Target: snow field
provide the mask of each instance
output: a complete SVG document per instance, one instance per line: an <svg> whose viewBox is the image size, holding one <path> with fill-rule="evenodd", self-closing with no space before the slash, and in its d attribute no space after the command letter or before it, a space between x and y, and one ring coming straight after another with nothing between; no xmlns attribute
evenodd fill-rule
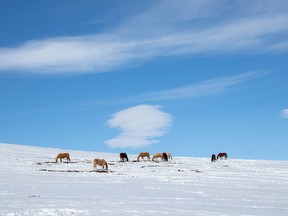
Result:
<svg viewBox="0 0 288 216"><path fill-rule="evenodd" d="M119 162L119 155L115 154L54 149L5 144L0 144L0 215L53 215L169 215L262 215L288 215L288 161L268 161L229 159L211 163L209 158L201 158L175 157L172 161L158 163L149 161L133 162L137 156L128 154L130 162ZM109 173L94 172L91 161L95 158L103 158L109 163ZM55 163L55 157L60 152L70 152L72 163Z"/></svg>

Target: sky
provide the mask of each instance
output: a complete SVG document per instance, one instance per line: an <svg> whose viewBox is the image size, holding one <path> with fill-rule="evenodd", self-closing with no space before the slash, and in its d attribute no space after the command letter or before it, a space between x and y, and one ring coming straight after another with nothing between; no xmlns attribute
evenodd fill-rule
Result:
<svg viewBox="0 0 288 216"><path fill-rule="evenodd" d="M232 158L276 160L287 160L288 144L288 60L288 0L237 0L233 1L191 0L122 0L70 1L0 0L0 143L6 143L101 152L137 154L142 151L154 152L170 152L176 156L199 157L209 157L214 153L225 152Z"/></svg>

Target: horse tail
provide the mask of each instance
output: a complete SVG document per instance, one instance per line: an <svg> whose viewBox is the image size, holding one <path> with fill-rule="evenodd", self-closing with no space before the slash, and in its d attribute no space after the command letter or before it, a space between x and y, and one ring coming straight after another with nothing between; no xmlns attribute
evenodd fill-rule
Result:
<svg viewBox="0 0 288 216"><path fill-rule="evenodd" d="M67 161L71 162L70 155L71 154L67 154Z"/></svg>
<svg viewBox="0 0 288 216"><path fill-rule="evenodd" d="M108 170L108 165L106 161L105 162L106 170Z"/></svg>

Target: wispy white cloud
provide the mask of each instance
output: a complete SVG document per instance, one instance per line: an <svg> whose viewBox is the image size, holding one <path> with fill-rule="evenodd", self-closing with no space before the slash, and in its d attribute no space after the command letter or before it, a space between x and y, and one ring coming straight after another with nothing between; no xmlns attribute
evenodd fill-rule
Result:
<svg viewBox="0 0 288 216"><path fill-rule="evenodd" d="M288 118L288 107L287 109L283 109L281 112L280 116L284 118Z"/></svg>
<svg viewBox="0 0 288 216"><path fill-rule="evenodd" d="M28 42L21 46L20 47L0 49L0 69L29 70L36 71L40 73L47 73L84 72L92 71L101 72L106 71L123 64L127 59L131 59L128 52L125 53L125 49L129 49L132 43L117 42L117 40L108 36L100 35L94 36L70 37L53 38L39 41L34 41Z"/></svg>
<svg viewBox="0 0 288 216"><path fill-rule="evenodd" d="M0 71L8 70L31 71L39 73L71 73L104 72L128 65L133 62L142 62L156 57L201 54L229 53L234 52L263 52L288 51L288 41L287 37L288 29L288 6L287 1L277 1L277 5L274 1L234 1L233 6L225 0L215 2L210 0L202 1L193 1L183 0L181 1L158 1L149 8L112 31L93 35L87 35L76 37L57 37L40 40L28 41L17 47L8 47L0 48Z"/></svg>
<svg viewBox="0 0 288 216"><path fill-rule="evenodd" d="M153 101L160 100L175 99L188 98L197 97L216 94L218 93L222 93L226 91L230 88L238 84L255 78L267 74L264 72L250 72L248 73L243 73L238 75L226 77L211 79L185 86L157 92L150 93L138 96L131 99L131 101Z"/></svg>
<svg viewBox="0 0 288 216"><path fill-rule="evenodd" d="M107 123L111 128L115 128L120 130L120 134L115 138L106 141L105 143L109 146L113 148L137 148L146 147L154 143L159 142L154 138L164 135L172 122L172 117L171 115L160 110L161 106L149 105L139 105L137 106L128 108L120 111L113 115L111 119Z"/></svg>

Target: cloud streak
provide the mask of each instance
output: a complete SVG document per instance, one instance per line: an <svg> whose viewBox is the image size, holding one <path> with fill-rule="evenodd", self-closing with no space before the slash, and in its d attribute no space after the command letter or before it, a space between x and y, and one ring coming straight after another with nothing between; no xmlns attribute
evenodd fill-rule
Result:
<svg viewBox="0 0 288 216"><path fill-rule="evenodd" d="M28 41L17 47L8 47L0 48L0 71L14 70L30 72L55 74L62 73L95 73L111 71L120 67L124 67L136 62L140 63L153 58L168 56L176 56L202 54L213 54L237 52L288 52L288 41L287 37L288 29L288 17L287 13L288 7L286 1L277 1L277 5L272 1L249 1L249 8L244 1L236 1L235 6L223 7L228 4L225 0L215 3L209 0L198 2L184 0L179 2L171 1L159 1L143 12L109 32L75 37L59 37Z"/></svg>
<svg viewBox="0 0 288 216"><path fill-rule="evenodd" d="M261 72L250 72L248 73L243 73L238 75L226 77L218 78L207 80L190 85L185 86L166 90L163 91L150 93L142 95L136 97L131 99L131 101L156 101L163 100L180 99L198 97L204 96L211 95L224 92L233 86L258 77L262 76L267 73Z"/></svg>
<svg viewBox="0 0 288 216"><path fill-rule="evenodd" d="M171 115L160 110L161 106L145 105L139 105L137 106L128 108L120 111L113 115L110 120L107 121L108 126L120 130L120 134L115 138L105 141L106 144L112 148L137 148L146 147L154 143L159 142L153 138L159 137L165 134L172 122L172 117Z"/></svg>
<svg viewBox="0 0 288 216"><path fill-rule="evenodd" d="M281 117L286 118L288 119L288 107L287 109L283 109L280 115Z"/></svg>

